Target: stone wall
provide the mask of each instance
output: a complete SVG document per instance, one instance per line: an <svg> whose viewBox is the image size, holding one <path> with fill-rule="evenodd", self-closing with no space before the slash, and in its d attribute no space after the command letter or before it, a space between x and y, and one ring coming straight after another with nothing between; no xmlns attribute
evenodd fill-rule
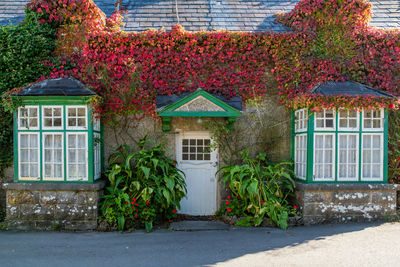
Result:
<svg viewBox="0 0 400 267"><path fill-rule="evenodd" d="M4 172L3 177L0 177L0 210L4 210L6 207L6 192L2 187L3 183L9 183L13 181L14 175L13 165L4 170Z"/></svg>
<svg viewBox="0 0 400 267"><path fill-rule="evenodd" d="M298 182L296 184L296 198L297 204L302 212L304 224L307 225L325 223L352 222L361 222L387 220L393 217L397 216L397 191L400 190L400 185L388 184L305 184Z"/></svg>
<svg viewBox="0 0 400 267"><path fill-rule="evenodd" d="M97 225L99 199L105 182L98 182L94 184L64 184L48 183L44 184L38 183L6 183L2 185L6 192L6 223L9 229L28 230L32 229L39 230L54 230L58 229L75 230L84 230L95 229Z"/></svg>

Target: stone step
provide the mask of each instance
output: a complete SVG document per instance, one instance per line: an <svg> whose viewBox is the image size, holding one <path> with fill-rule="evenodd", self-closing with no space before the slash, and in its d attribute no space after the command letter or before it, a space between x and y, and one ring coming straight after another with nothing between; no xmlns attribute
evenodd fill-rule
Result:
<svg viewBox="0 0 400 267"><path fill-rule="evenodd" d="M232 227L220 221L195 221L183 220L185 221L174 222L170 224L170 229L176 231L199 231L218 230L228 230Z"/></svg>

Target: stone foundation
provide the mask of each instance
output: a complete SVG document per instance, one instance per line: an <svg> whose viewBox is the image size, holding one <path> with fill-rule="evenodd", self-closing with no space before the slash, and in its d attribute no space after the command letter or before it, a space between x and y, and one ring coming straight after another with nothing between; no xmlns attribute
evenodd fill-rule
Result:
<svg viewBox="0 0 400 267"><path fill-rule="evenodd" d="M92 184L81 184L31 183L6 183L2 185L6 192L6 223L9 229L28 230L54 230L58 229L73 230L86 230L95 229L97 224L99 200L105 183L102 181Z"/></svg>
<svg viewBox="0 0 400 267"><path fill-rule="evenodd" d="M400 190L400 186L392 184L305 184L298 182L296 184L296 201L302 213L304 224L307 225L325 223L354 222L360 222L386 220L397 216L397 191Z"/></svg>

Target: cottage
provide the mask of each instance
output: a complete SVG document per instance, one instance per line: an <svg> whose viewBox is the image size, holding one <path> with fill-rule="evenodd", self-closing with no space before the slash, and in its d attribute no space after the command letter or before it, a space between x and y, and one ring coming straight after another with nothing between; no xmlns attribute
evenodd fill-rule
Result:
<svg viewBox="0 0 400 267"><path fill-rule="evenodd" d="M297 181L296 197L306 224L343 221L360 221L380 219L396 214L396 185L388 185L388 111L386 107L357 109L339 106L334 108L297 106L289 111L280 105L276 93L266 94L255 102L245 101L239 96L228 97L219 94L211 87L196 86L187 92L165 90L157 96L155 106L160 122L147 117L126 130L98 123L88 104L95 93L73 78L46 80L27 87L18 93L21 105L14 115L14 182L3 185L7 192L7 220L14 223L14 227L31 227L32 221L24 221L23 216L33 216L25 207L40 215L32 227L49 228L45 221L62 224L64 228L81 229L94 228L98 197L103 184L99 179L106 166L104 160L122 143L133 143L146 135L166 144L172 151L172 156L186 175L188 195L181 203L181 213L192 215L213 215L227 197L227 191L217 181L215 174L220 166L233 162L239 151L249 147L253 151L267 151L268 157L277 162L292 157ZM143 32L150 28L171 30L175 24L180 24L188 31L205 31L226 30L232 32L261 32L268 31L283 33L293 30L275 21L275 14L291 11L299 1L131 1L95 0L96 5L109 17L116 10L124 10L123 30L129 32ZM345 82L324 82L314 87L308 95L396 99L389 93L350 80ZM371 1L373 14L369 26L386 29L400 28L399 14L390 12L390 8L397 7L397 1ZM0 24L21 21L24 1L10 3L2 8ZM216 123L223 123L229 131L228 146L212 146L215 128L209 127ZM258 82L266 87L275 87L271 72L264 70ZM190 76L187 80L176 82L177 87L185 87L199 77ZM231 68L229 60L221 62L220 69ZM159 62L151 62L151 68L155 68Z"/></svg>

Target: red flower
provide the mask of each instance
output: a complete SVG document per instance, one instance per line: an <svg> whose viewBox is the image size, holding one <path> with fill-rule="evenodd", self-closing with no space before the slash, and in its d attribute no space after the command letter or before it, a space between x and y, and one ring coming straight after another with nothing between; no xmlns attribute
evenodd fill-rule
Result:
<svg viewBox="0 0 400 267"><path fill-rule="evenodd" d="M128 205L128 202L125 202L126 205Z"/></svg>
<svg viewBox="0 0 400 267"><path fill-rule="evenodd" d="M230 208L228 208L227 211L230 212L233 210Z"/></svg>
<svg viewBox="0 0 400 267"><path fill-rule="evenodd" d="M7 101L8 102L10 102L12 100L8 98Z"/></svg>
<svg viewBox="0 0 400 267"><path fill-rule="evenodd" d="M109 204L107 204L106 207L109 207Z"/></svg>
<svg viewBox="0 0 400 267"><path fill-rule="evenodd" d="M134 210L137 212L138 212L138 209Z"/></svg>
<svg viewBox="0 0 400 267"><path fill-rule="evenodd" d="M135 203L136 199L136 198L132 198L132 199Z"/></svg>
<svg viewBox="0 0 400 267"><path fill-rule="evenodd" d="M134 202L131 202L132 205L134 205Z"/></svg>
<svg viewBox="0 0 400 267"><path fill-rule="evenodd" d="M394 109L394 105L392 104L393 103L389 104L389 108L391 109Z"/></svg>
<svg viewBox="0 0 400 267"><path fill-rule="evenodd" d="M132 206L132 209L134 209L134 206Z"/></svg>
<svg viewBox="0 0 400 267"><path fill-rule="evenodd" d="M226 201L226 205L229 205L230 202L228 201Z"/></svg>
<svg viewBox="0 0 400 267"><path fill-rule="evenodd" d="M134 205L139 206L139 204L137 203Z"/></svg>
<svg viewBox="0 0 400 267"><path fill-rule="evenodd" d="M135 214L135 218L139 217L138 216L138 214Z"/></svg>
<svg viewBox="0 0 400 267"><path fill-rule="evenodd" d="M173 213L177 213L177 210L175 209L174 208Z"/></svg>
<svg viewBox="0 0 400 267"><path fill-rule="evenodd" d="M292 207L295 209L297 209L297 206L295 205Z"/></svg>
<svg viewBox="0 0 400 267"><path fill-rule="evenodd" d="M227 198L229 201L230 197L230 196L228 196Z"/></svg>
<svg viewBox="0 0 400 267"><path fill-rule="evenodd" d="M150 203L150 201L146 201L146 205L149 205Z"/></svg>
<svg viewBox="0 0 400 267"><path fill-rule="evenodd" d="M262 199L261 202L262 203L266 202Z"/></svg>

